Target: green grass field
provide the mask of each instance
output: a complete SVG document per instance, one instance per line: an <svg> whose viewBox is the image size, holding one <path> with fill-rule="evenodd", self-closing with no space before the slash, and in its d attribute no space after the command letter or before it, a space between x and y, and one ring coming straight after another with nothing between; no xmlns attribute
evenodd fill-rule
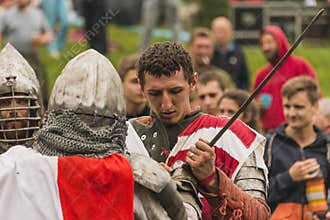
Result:
<svg viewBox="0 0 330 220"><path fill-rule="evenodd" d="M295 54L303 57L309 61L316 71L319 79L323 95L326 96L330 96L330 72L330 49L330 45L325 45L313 46L305 43L299 46L295 52ZM116 68L121 58L127 54L137 52L140 41L140 35L137 33L129 29L116 26L111 26L108 30L109 37L115 46L110 53L109 57ZM74 43L68 43L63 55L60 59L54 59L50 58L44 47L41 52L41 58L47 70L48 71L51 89L53 84L69 59L83 50L87 49L87 45L81 41ZM243 47L246 55L251 76L250 82L253 82L256 70L263 66L266 62L258 47L254 46ZM154 39L155 42L165 40L165 39L157 38L159 39Z"/></svg>

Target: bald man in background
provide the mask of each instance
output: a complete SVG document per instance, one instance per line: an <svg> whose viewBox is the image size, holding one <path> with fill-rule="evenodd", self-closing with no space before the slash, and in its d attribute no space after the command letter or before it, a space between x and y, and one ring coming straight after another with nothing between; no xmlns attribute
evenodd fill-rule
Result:
<svg viewBox="0 0 330 220"><path fill-rule="evenodd" d="M213 56L211 63L216 66L228 72L238 88L248 90L249 88L249 73L244 54L242 50L236 45L232 42L233 38L233 32L232 25L229 19L225 17L218 17L213 20L212 25L212 30L214 34L215 38L215 48Z"/></svg>

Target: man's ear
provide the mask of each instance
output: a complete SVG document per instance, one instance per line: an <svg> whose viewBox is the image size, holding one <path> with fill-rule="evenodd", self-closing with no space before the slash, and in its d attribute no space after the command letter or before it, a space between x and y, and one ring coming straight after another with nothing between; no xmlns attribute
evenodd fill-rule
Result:
<svg viewBox="0 0 330 220"><path fill-rule="evenodd" d="M196 91L195 90L198 80L198 74L199 73L195 72L193 74L193 79L191 83L190 84L190 92Z"/></svg>

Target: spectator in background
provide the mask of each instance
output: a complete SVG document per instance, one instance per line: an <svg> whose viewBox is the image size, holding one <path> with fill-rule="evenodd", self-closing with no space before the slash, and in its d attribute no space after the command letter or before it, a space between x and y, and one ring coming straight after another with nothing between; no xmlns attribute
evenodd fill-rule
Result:
<svg viewBox="0 0 330 220"><path fill-rule="evenodd" d="M7 41L11 43L25 58L36 72L38 78L40 83L44 106L47 107L48 101L48 82L47 75L43 66L39 59L37 47L38 48L47 44L52 40L52 34L49 27L47 19L42 12L42 11L37 8L30 5L31 1L29 0L17 0L16 5L12 7L1 16L0 21L0 34L6 36Z"/></svg>
<svg viewBox="0 0 330 220"><path fill-rule="evenodd" d="M315 116L315 120L314 122L317 127L318 127L330 137L330 98L322 98L319 102L319 107L318 112Z"/></svg>
<svg viewBox="0 0 330 220"><path fill-rule="evenodd" d="M53 40L48 46L48 50L49 50L51 56L55 58L59 58L60 54L60 51L63 51L65 44L67 32L68 24L67 9L67 5L66 0L42 0L41 2L41 6L44 12L48 19L51 28L55 33L55 25L58 20L58 32Z"/></svg>
<svg viewBox="0 0 330 220"><path fill-rule="evenodd" d="M310 64L302 58L291 55L288 58L261 91L257 97L257 102L261 109L261 120L264 131L269 131L269 130L277 127L285 121L282 105L281 95L280 91L284 83L290 79L297 76L306 75L316 80L316 74ZM266 76L289 49L289 44L284 32L278 26L266 26L261 33L259 41L262 52L269 63L257 72L254 84L254 89L259 85Z"/></svg>
<svg viewBox="0 0 330 220"><path fill-rule="evenodd" d="M157 24L160 16L161 9L165 7L165 15L168 22L172 30L173 36L173 41L178 41L181 30L181 21L179 13L179 8L181 4L181 0L143 0L142 15L142 22L144 27L141 45L140 50L143 51L148 47L151 40L152 31Z"/></svg>
<svg viewBox="0 0 330 220"><path fill-rule="evenodd" d="M123 84L125 100L126 100L126 118L128 119L136 117L145 116L150 114L150 110L147 104L146 98L144 96L138 81L136 64L139 58L139 54L132 54L125 57L121 60L118 68L118 72L121 78Z"/></svg>
<svg viewBox="0 0 330 220"><path fill-rule="evenodd" d="M307 209L305 205L302 212L302 206L307 204L306 189L306 182L318 176L321 170L327 187L329 187L329 165L327 159L327 142L326 138L318 128L313 125L313 116L317 113L318 105L318 85L309 77L301 76L291 79L285 83L281 91L283 102L283 109L285 117L288 122L278 127L274 133L268 136L265 152L265 161L268 165L269 169L269 179L270 183L269 187L268 202L273 212L272 219L306 219L307 215ZM322 195L322 187L318 186L321 191L313 191L317 196ZM304 218L300 215L304 212Z"/></svg>
<svg viewBox="0 0 330 220"><path fill-rule="evenodd" d="M238 88L247 90L249 87L249 73L244 54L242 50L236 45L232 42L233 38L233 34L232 25L228 18L224 17L218 17L213 20L212 25L212 29L215 36L215 48L212 60L212 64L228 72Z"/></svg>
<svg viewBox="0 0 330 220"><path fill-rule="evenodd" d="M199 77L197 84L197 90L196 88L198 101L201 108L202 112L213 115L217 115L219 113L218 104L220 98L225 90L225 85L222 79L218 74L212 72L208 72L203 74Z"/></svg>
<svg viewBox="0 0 330 220"><path fill-rule="evenodd" d="M213 72L219 75L222 79L223 84L228 88L234 88L235 84L232 79L227 72L211 64L211 60L214 52L213 41L212 36L208 28L196 28L193 32L189 44L190 52L192 59L194 70L199 73L200 76L207 72Z"/></svg>
<svg viewBox="0 0 330 220"><path fill-rule="evenodd" d="M321 98L323 99L319 100L319 108L317 114L315 114L314 121L315 124L320 130L324 132L327 137L328 143L328 159L330 164L330 98ZM329 210L327 214L327 220L330 220L330 189L328 189L328 206Z"/></svg>
<svg viewBox="0 0 330 220"><path fill-rule="evenodd" d="M86 38L90 47L95 50L104 55L108 54L106 29L107 25L107 19L103 20L102 15L104 19L104 17L107 9L106 4L106 0L80 0L82 4L82 14L85 20L85 32Z"/></svg>
<svg viewBox="0 0 330 220"><path fill-rule="evenodd" d="M0 12L1 14L3 13L11 7L14 3L14 1L12 0L0 0L0 10L1 8Z"/></svg>
<svg viewBox="0 0 330 220"><path fill-rule="evenodd" d="M219 115L225 115L229 117L232 117L249 97L251 95L246 91L238 89L237 89L235 90L229 90L224 92L220 99L218 103L219 113ZM259 132L261 132L261 127L260 123L259 112L254 102L251 102L245 110L240 114L239 119L255 130Z"/></svg>

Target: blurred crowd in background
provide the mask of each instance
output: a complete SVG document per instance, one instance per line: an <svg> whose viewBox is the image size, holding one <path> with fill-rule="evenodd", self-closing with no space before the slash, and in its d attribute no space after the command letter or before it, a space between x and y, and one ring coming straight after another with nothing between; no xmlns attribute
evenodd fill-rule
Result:
<svg viewBox="0 0 330 220"><path fill-rule="evenodd" d="M269 170L269 204L274 212L279 205L287 202L306 203L305 193L299 189L295 189L296 183L303 182L315 177L297 175L297 170L322 165L327 189L329 190L329 165L324 162L328 159L317 153L318 148L320 152L329 148L330 142L330 98L322 95L316 72L306 59L291 55L270 81L260 92L239 118L252 128L266 135L267 139L266 149L270 149L265 155ZM251 73L247 64L246 56L240 46L234 42L235 37L232 22L227 16L214 17L208 26L190 28L190 37L186 44L191 56L194 69L199 75L196 89L191 96L191 105L210 115L224 115L231 117L257 87L289 48L287 36L280 27L272 25L264 27L259 36L258 42L261 50L268 63L256 73L256 79L251 80ZM44 106L47 106L49 84L45 68L40 59L38 51L40 47L46 46L50 56L57 60L64 51L70 26L82 26L85 38L90 47L105 55L110 53L107 37L107 25L113 18L122 16L115 6L104 0L1 0L0 31L2 42L10 42L28 61L36 72L41 83ZM171 39L179 41L185 25L192 21L188 18L198 10L191 3L182 9L183 2L176 0L145 0L139 4L131 2L132 5L137 4L139 12L135 12L137 17L141 18L142 36L139 48L135 53L123 57L117 68L123 84L127 109L127 119L150 114L150 109L138 81L136 65L139 59L139 54L149 46L152 40L152 30L158 26L160 17L162 17L171 31ZM310 78L297 81L283 87L288 81L301 76ZM313 5L316 1L305 1L304 3ZM182 22L182 16L186 16L186 23ZM289 91L296 86L297 91ZM313 159L309 161L302 158Z"/></svg>

